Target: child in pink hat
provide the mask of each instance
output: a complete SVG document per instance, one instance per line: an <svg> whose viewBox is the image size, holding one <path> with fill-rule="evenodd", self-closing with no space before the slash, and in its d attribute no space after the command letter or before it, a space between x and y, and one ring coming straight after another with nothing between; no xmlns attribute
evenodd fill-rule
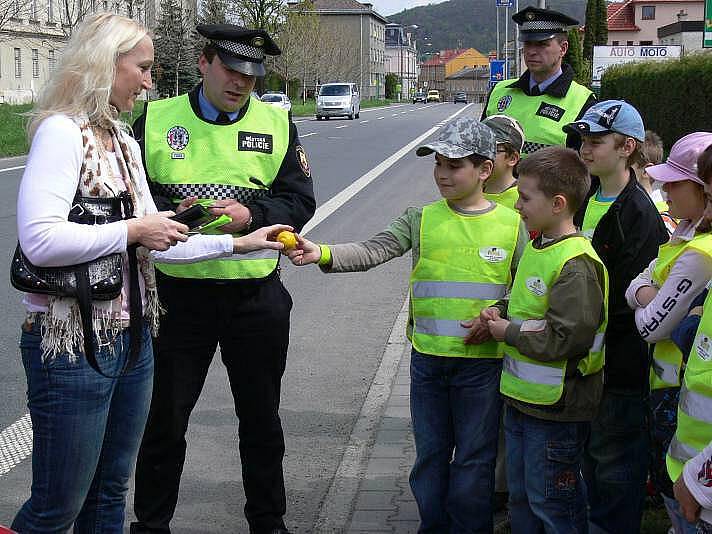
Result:
<svg viewBox="0 0 712 534"><path fill-rule="evenodd" d="M626 293L627 302L635 311L635 321L641 336L654 347L652 366L650 374L652 395L658 395L663 392L674 397L681 384L684 366L682 353L670 337L673 330L685 318L692 302L705 288L712 277L712 234L704 216L708 197L708 185L698 174L698 159L712 144L712 133L696 132L683 137L674 144L666 162L646 169L652 178L663 183L663 190L666 194L671 216L681 221L668 242L660 247L658 256L630 285ZM653 417L654 435L666 434L672 441L667 453L667 469L661 465L656 470L659 476L667 471L672 483L679 477L682 465L680 448L674 449L674 425L667 430L656 428L657 420ZM667 510L676 532L685 533L695 531L695 526L685 520L673 495L663 493ZM712 398L709 407L712 414Z"/></svg>

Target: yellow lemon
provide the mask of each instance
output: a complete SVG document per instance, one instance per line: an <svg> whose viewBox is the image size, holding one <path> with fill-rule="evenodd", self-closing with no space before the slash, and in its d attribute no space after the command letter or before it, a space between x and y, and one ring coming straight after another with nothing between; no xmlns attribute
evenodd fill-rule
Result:
<svg viewBox="0 0 712 534"><path fill-rule="evenodd" d="M277 236L277 241L283 243L286 251L288 250L296 248L297 242L296 236L293 232L285 231L281 231Z"/></svg>

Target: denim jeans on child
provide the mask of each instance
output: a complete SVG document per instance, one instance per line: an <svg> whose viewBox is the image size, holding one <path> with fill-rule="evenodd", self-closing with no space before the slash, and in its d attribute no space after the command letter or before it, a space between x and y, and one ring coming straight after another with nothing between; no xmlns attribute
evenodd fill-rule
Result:
<svg viewBox="0 0 712 534"><path fill-rule="evenodd" d="M698 534L698 529L696 525L688 522L683 515L678 502L673 498L663 495L664 504L675 534Z"/></svg>
<svg viewBox="0 0 712 534"><path fill-rule="evenodd" d="M527 415L510 406L505 406L505 433L507 472L507 481L509 489L509 508L512 533L585 534L587 529L586 491L581 472L583 450L590 428L589 422L559 422L544 420Z"/></svg>
<svg viewBox="0 0 712 534"><path fill-rule="evenodd" d="M501 406L499 386L502 365L501 360L430 356L413 350L411 362L411 411L416 449L416 460L410 476L410 484L418 506L421 522L419 533L448 534L493 531L493 517L494 471Z"/></svg>
<svg viewBox="0 0 712 534"><path fill-rule="evenodd" d="M23 325L20 345L27 381L28 404L33 427L32 473L33 477L31 494L18 513L11 528L20 533L63 533L74 526L74 533L123 533L126 494L146 420L151 398L153 367L152 343L148 328L144 325L141 351L134 367L119 378L107 378L97 374L82 355L73 362L66 353L42 363L40 320ZM124 366L130 350L130 340L127 328L108 346L96 352L97 360L106 374L118 374Z"/></svg>
<svg viewBox="0 0 712 534"><path fill-rule="evenodd" d="M605 388L597 416L592 422L590 435L584 455L584 474L589 502L589 516L592 532L597 528L609 534L627 534L639 532L646 492L646 483L649 461L649 433L648 422L649 406L647 393Z"/></svg>

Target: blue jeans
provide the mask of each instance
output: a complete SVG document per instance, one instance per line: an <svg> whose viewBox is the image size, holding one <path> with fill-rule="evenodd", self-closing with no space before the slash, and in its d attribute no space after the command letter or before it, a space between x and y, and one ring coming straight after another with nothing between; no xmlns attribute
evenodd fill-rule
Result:
<svg viewBox="0 0 712 534"><path fill-rule="evenodd" d="M135 366L125 374L115 379L103 377L90 367L82 354L72 363L66 353L42 363L40 321L23 325L20 345L28 386L27 392L29 409L33 427L32 474L31 494L14 519L12 529L20 533L64 533L74 525L74 533L119 533L123 531L125 499L148 412L151 397L153 369L152 343L148 328L144 326L141 352ZM106 374L119 374L131 349L127 328L113 341L114 355L105 346L96 352L97 360Z"/></svg>
<svg viewBox="0 0 712 534"><path fill-rule="evenodd" d="M679 503L675 499L662 495L667 513L671 521L675 534L697 534L698 530L696 524L689 523L685 518L679 508Z"/></svg>
<svg viewBox="0 0 712 534"><path fill-rule="evenodd" d="M586 491L581 472L583 449L591 424L582 422L558 422L539 419L525 414L510 406L505 406L505 432L507 475L511 529L513 534L530 534L544 533L579 534L587 532Z"/></svg>
<svg viewBox="0 0 712 534"><path fill-rule="evenodd" d="M410 485L418 506L421 520L419 532L443 534L452 533L493 532L493 518L494 471L501 404L499 385L502 365L501 360L429 356L413 350L411 362L411 410L416 451L416 460L410 475Z"/></svg>
<svg viewBox="0 0 712 534"><path fill-rule="evenodd" d="M597 527L610 534L633 534L639 532L646 492L646 483L649 460L649 440L648 419L649 407L647 394L606 388L603 393L598 413L591 425L591 431L584 455L584 473L589 501L589 519L593 528Z"/></svg>

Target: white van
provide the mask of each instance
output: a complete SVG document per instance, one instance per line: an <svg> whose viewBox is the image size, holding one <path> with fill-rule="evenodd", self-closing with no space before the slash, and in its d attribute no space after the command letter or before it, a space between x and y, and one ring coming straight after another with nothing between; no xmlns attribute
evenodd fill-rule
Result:
<svg viewBox="0 0 712 534"><path fill-rule="evenodd" d="M360 116L360 98L358 86L353 83L329 83L321 86L316 101L316 119L320 120L324 118L328 119L333 116L343 116L347 117L351 120Z"/></svg>

